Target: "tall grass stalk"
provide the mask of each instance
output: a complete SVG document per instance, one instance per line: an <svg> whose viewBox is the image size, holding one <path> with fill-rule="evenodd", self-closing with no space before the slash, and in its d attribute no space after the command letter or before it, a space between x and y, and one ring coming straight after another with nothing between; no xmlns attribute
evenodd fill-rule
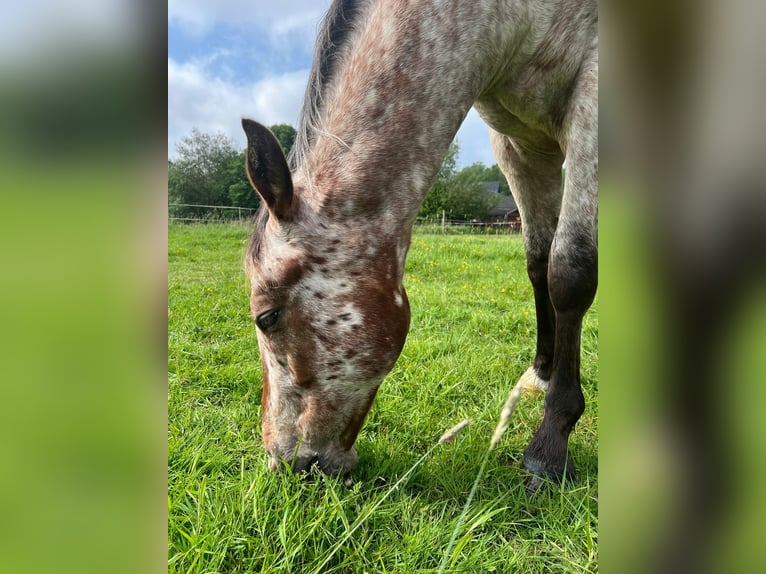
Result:
<svg viewBox="0 0 766 574"><path fill-rule="evenodd" d="M442 574L445 570L464 520L469 510L479 484L483 476L490 453L494 450L498 443L509 426L512 415L519 400L523 392L523 381L520 380L510 391L502 409L500 418L491 439L490 444L484 453L480 467L472 486L471 490L456 524L444 555L439 567L438 574Z"/></svg>
<svg viewBox="0 0 766 574"><path fill-rule="evenodd" d="M426 451L390 489L369 508L366 512L356 519L352 527L346 531L345 535L335 543L323 561L312 571L317 574L323 572L323 569L333 557L343 546L353 534L377 509L388 497L402 485L423 461L431 455L436 448L453 440L470 422L467 418L443 433L439 440Z"/></svg>

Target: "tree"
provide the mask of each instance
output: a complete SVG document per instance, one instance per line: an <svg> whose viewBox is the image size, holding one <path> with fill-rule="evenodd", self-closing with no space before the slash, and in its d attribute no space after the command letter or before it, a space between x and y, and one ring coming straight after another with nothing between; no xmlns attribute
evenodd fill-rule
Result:
<svg viewBox="0 0 766 574"><path fill-rule="evenodd" d="M437 177L431 188L427 194L419 212L419 217L428 217L432 218L441 217L443 211L447 210L448 183L455 174L456 170L457 158L459 154L459 145L456 139L451 144L438 172Z"/></svg>
<svg viewBox="0 0 766 574"><path fill-rule="evenodd" d="M459 171L455 176L462 178L467 181L476 181L483 182L496 181L496 178L491 177L494 176L482 162L475 162Z"/></svg>
<svg viewBox="0 0 766 574"><path fill-rule="evenodd" d="M222 133L207 134L195 129L180 141L176 148L178 159L168 163L168 191L170 203L203 205L257 207L259 198L252 190L246 178L244 165L245 161L244 153L237 150L233 142ZM177 213L187 215L202 215L206 210L198 208L185 207L174 210Z"/></svg>
<svg viewBox="0 0 766 574"><path fill-rule="evenodd" d="M485 169L482 163L478 163L463 169L450 180L448 199L448 214L457 219L484 219L491 208L498 204L499 199L498 195L487 191L483 184L487 181L485 177Z"/></svg>
<svg viewBox="0 0 766 574"><path fill-rule="evenodd" d="M245 151L243 151L231 159L227 168L230 184L228 190L228 195L231 206L251 208L254 209L258 207L260 203L260 198L255 191L247 178L245 166Z"/></svg>
<svg viewBox="0 0 766 574"><path fill-rule="evenodd" d="M448 181L457 173L457 160L460 150L458 141L454 140L450 145L447 153L440 167L437 177L437 181Z"/></svg>
<svg viewBox="0 0 766 574"><path fill-rule="evenodd" d="M495 195L486 191L482 183L487 181L484 177L486 169L483 164L477 163L467 167L457 173L457 160L459 153L459 145L455 140L450 146L449 150L440 168L437 178L423 203L418 215L422 217L439 218L444 214L448 217L455 219L482 219L486 217L487 213L496 203L498 199Z"/></svg>
<svg viewBox="0 0 766 574"><path fill-rule="evenodd" d="M499 188L498 192L502 195L511 196L510 188L504 175L496 163L489 167L480 162L477 162L460 170L459 174L466 177L477 178L483 182L488 182L499 181Z"/></svg>
<svg viewBox="0 0 766 574"><path fill-rule="evenodd" d="M279 141L286 156L289 154L294 144L296 136L296 130L290 124L276 124L269 127L269 128Z"/></svg>

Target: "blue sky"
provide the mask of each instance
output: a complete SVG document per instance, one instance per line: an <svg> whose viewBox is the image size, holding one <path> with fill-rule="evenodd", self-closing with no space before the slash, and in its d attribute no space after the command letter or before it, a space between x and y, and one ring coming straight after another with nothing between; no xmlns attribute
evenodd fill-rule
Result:
<svg viewBox="0 0 766 574"><path fill-rule="evenodd" d="M266 124L287 123L296 126L311 63L317 27L331 0L168 0L168 150L171 158L175 156L175 144L195 127L204 132L222 132L244 148L245 140L240 125L240 117L247 116ZM459 166L479 161L488 165L495 163L489 144L487 127L472 109L457 135L460 146Z"/></svg>

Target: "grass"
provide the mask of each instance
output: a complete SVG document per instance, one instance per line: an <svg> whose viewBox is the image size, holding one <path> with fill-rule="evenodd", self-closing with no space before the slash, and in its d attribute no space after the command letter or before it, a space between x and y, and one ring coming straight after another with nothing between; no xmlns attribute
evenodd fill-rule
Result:
<svg viewBox="0 0 766 574"><path fill-rule="evenodd" d="M455 541L446 564L447 572L597 572L597 305L587 315L583 332L583 387L588 407L570 440L570 452L580 473L576 484L555 485L531 498L525 492L525 474L519 467L520 454L542 417L542 397L523 396L499 448L491 452L464 520L458 521L482 463L507 392L528 366L534 350L535 329L532 293L526 276L523 250L519 236L444 236L415 232L404 279L413 311L411 331L399 361L384 382L356 444L359 455L352 488L345 488L340 480L323 477L304 478L268 472L260 435L261 374L254 328L248 312L248 285L240 264L249 230L241 225L169 225L169 404L168 455L169 573L285 572L390 573L437 572L454 533ZM436 445L443 431L467 417L473 421L452 443Z"/></svg>

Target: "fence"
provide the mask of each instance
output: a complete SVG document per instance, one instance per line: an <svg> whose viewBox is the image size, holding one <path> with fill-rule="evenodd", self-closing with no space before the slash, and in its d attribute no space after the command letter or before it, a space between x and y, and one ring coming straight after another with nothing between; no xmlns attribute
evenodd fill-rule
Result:
<svg viewBox="0 0 766 574"><path fill-rule="evenodd" d="M464 234L486 234L490 235L509 234L516 234L520 232L521 228L520 222L516 221L500 221L490 222L475 220L456 220L443 218L439 219L435 219L417 218L415 224L415 229L422 233L457 235Z"/></svg>
<svg viewBox="0 0 766 574"><path fill-rule="evenodd" d="M243 222L249 220L255 212L256 208L221 206L217 206L194 204L168 204L168 214L170 222L198 223L231 222L236 221Z"/></svg>
<svg viewBox="0 0 766 574"><path fill-rule="evenodd" d="M487 222L476 220L458 220L448 219L444 216L438 219L418 218L415 223L416 231L423 233L459 235L460 234L487 234L494 235L519 233L521 228L519 221L507 221ZM255 213L256 208L202 205L196 204L168 204L169 222L186 223L209 223L232 222L247 223Z"/></svg>

